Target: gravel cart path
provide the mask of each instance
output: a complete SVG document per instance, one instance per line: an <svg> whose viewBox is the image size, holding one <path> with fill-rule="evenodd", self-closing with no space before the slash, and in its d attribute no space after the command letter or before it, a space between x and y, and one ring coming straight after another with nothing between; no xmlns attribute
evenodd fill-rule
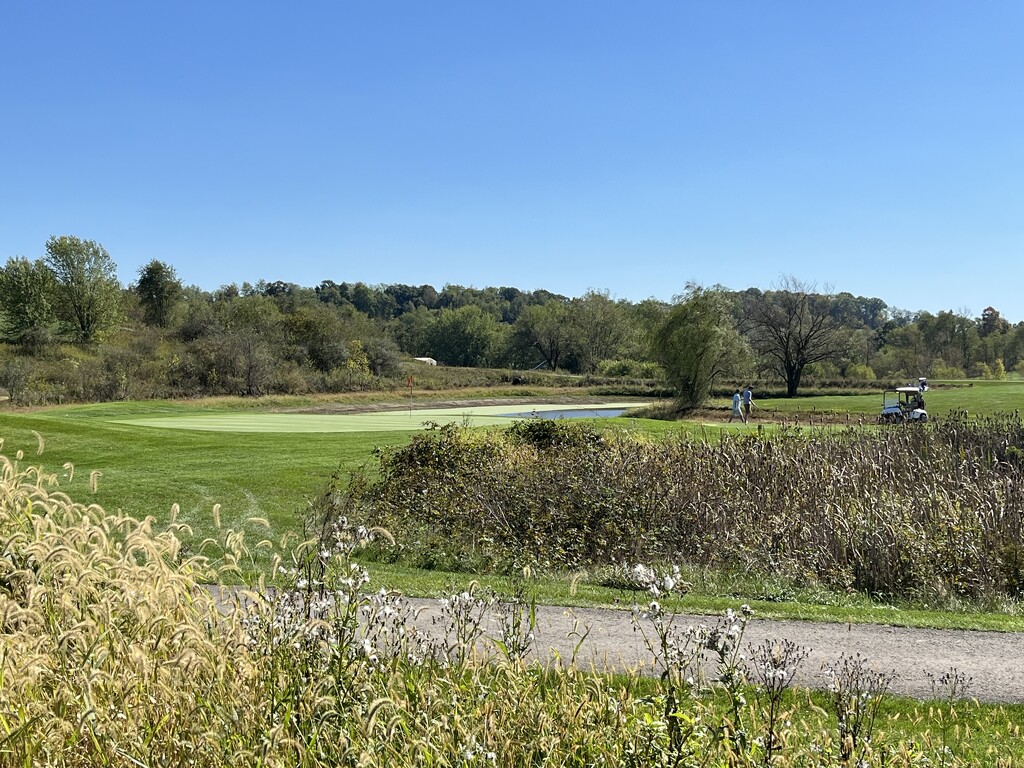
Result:
<svg viewBox="0 0 1024 768"><path fill-rule="evenodd" d="M760 619L754 616L747 626L743 644L757 645L766 640L788 640L811 649L810 656L801 666L794 684L807 687L823 687L828 683L822 669L845 655L859 654L873 670L896 673L891 692L921 698L932 696L932 682L928 675L939 676L953 668L972 679L967 694L985 702L1024 703L1024 633L920 629L868 624L840 624ZM544 658L559 657L564 663L575 658L575 665L609 670L651 669L652 657L640 633L636 631L630 613L624 610L538 606L537 654ZM420 611L416 624L428 631L437 631L431 620L441 614L439 601L418 599L410 601ZM674 621L680 626L716 623L716 616L677 615Z"/></svg>

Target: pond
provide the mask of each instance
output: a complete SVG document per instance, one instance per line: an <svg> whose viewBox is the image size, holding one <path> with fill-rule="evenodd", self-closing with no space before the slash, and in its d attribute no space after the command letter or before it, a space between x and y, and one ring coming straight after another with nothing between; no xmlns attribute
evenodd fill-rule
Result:
<svg viewBox="0 0 1024 768"><path fill-rule="evenodd" d="M546 409L511 413L501 413L502 417L519 419L540 418L546 419L599 418L608 418L620 416L627 412L627 408L592 408L588 409L574 408L551 410Z"/></svg>

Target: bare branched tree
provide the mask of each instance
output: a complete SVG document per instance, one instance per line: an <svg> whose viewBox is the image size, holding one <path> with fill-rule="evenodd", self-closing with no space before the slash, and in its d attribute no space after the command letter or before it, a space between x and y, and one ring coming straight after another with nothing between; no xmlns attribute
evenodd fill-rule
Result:
<svg viewBox="0 0 1024 768"><path fill-rule="evenodd" d="M784 277L777 289L765 292L749 306L746 323L753 347L786 382L787 396L796 396L806 365L833 359L842 354L847 341L846 336L830 312L830 295L815 293L816 286L806 284L788 275Z"/></svg>

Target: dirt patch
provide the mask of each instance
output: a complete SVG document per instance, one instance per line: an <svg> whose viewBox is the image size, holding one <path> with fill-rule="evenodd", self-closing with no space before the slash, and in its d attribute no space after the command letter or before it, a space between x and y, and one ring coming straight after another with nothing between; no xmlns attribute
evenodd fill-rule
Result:
<svg viewBox="0 0 1024 768"><path fill-rule="evenodd" d="M862 414L852 414L844 412L818 411L790 413L773 410L756 409L746 425L755 428L760 425L787 426L858 425L866 423L875 423L875 419ZM729 418L732 412L730 406L720 408L698 408L675 414L675 419L706 424L729 424ZM740 420L734 417L731 423L735 425L743 424Z"/></svg>

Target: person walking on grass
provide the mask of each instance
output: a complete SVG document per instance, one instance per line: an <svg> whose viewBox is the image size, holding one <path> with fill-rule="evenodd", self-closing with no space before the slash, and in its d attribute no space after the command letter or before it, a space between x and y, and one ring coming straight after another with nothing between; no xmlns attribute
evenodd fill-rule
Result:
<svg viewBox="0 0 1024 768"><path fill-rule="evenodd" d="M752 386L748 385L748 386L742 395L743 415L743 419L744 423L747 423L751 414L751 410L754 405L753 400Z"/></svg>
<svg viewBox="0 0 1024 768"><path fill-rule="evenodd" d="M733 418L738 418L745 423L746 421L742 411L741 402L742 397L739 387L732 397L732 411L727 423L732 423Z"/></svg>

